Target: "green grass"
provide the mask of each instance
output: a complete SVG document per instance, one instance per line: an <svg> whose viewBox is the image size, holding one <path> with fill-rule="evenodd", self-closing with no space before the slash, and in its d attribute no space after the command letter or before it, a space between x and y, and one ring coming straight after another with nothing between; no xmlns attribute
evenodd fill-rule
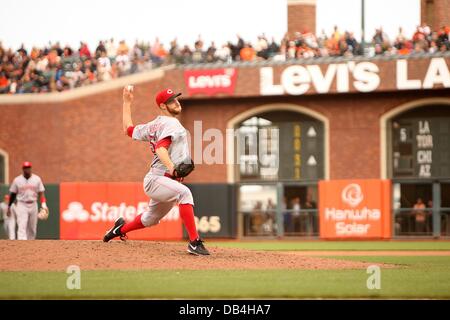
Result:
<svg viewBox="0 0 450 320"><path fill-rule="evenodd" d="M227 241L219 242L221 241L209 241L207 244L211 246L238 248L256 250L273 250L278 251L283 250L287 251L306 250L327 250L325 251L354 250L372 251L381 250L450 250L450 241L259 241L255 242L251 241L247 242Z"/></svg>
<svg viewBox="0 0 450 320"><path fill-rule="evenodd" d="M253 271L245 270L173 271L81 271L81 290L67 290L66 285L68 274L61 272L0 272L0 298L45 298L170 298L313 298L317 297L326 298L450 298L450 257L334 257L338 259L365 261L376 263L387 263L403 265L398 268L381 270L381 290L369 290L366 286L368 275L365 270L265 270Z"/></svg>

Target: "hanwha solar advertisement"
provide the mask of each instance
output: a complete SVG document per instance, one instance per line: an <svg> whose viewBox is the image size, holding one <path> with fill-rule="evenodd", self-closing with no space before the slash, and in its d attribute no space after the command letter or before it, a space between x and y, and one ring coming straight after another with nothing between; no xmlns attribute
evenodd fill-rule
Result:
<svg viewBox="0 0 450 320"><path fill-rule="evenodd" d="M320 201L319 205L320 223L320 237L327 239L352 238L390 238L391 213L390 206L391 182L388 180L382 180L371 179L367 180L343 180L319 181L319 189Z"/></svg>

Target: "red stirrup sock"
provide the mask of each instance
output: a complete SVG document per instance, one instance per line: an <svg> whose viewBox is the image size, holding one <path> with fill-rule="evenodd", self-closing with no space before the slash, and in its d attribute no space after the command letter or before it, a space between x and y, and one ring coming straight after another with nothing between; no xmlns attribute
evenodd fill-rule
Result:
<svg viewBox="0 0 450 320"><path fill-rule="evenodd" d="M192 241L196 240L199 236L196 228L194 214L193 205L189 204L179 204L179 212L185 227L188 233L190 241Z"/></svg>
<svg viewBox="0 0 450 320"><path fill-rule="evenodd" d="M134 220L127 223L123 226L121 227L120 232L124 234L134 230L145 228L145 227L142 223L141 218L142 214L137 215Z"/></svg>

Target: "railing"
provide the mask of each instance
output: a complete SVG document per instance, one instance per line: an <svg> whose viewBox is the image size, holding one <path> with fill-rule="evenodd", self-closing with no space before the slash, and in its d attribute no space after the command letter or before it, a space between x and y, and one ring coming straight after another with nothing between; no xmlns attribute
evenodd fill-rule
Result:
<svg viewBox="0 0 450 320"><path fill-rule="evenodd" d="M394 217L394 225L393 234L396 236L433 236L433 210L430 208L423 209L405 208L400 209L396 209L393 211Z"/></svg>
<svg viewBox="0 0 450 320"><path fill-rule="evenodd" d="M439 57L450 57L450 51L444 51L446 52L426 53L413 53L405 55L381 55L369 56L359 55L351 57L336 56L288 59L280 61L274 60L242 61L224 62L220 61L208 63L196 63L176 64L176 67L182 69L207 69L233 67L254 67L271 66L282 65L301 64L305 65L312 64L321 64L340 63L354 61L354 62L367 61L389 61L403 59L422 59L427 58L429 59Z"/></svg>
<svg viewBox="0 0 450 320"><path fill-rule="evenodd" d="M441 236L444 237L450 237L450 208L441 208L440 212L441 224Z"/></svg>
<svg viewBox="0 0 450 320"><path fill-rule="evenodd" d="M312 237L318 237L319 233L318 214L318 209L302 209L298 210L292 209L285 209L282 213L283 220L282 223L284 231L283 236ZM243 236L264 236L273 237L277 236L278 229L277 212L274 208L273 210L264 210L242 211L240 212L243 217Z"/></svg>

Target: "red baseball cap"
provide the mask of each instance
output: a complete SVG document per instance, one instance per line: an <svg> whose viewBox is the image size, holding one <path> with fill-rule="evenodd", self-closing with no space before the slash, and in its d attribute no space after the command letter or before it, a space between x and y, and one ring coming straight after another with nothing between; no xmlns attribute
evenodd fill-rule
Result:
<svg viewBox="0 0 450 320"><path fill-rule="evenodd" d="M159 92L156 96L156 103L158 106L162 103L166 104L169 102L170 102L177 97L181 95L181 93L175 93L172 89L168 88Z"/></svg>
<svg viewBox="0 0 450 320"><path fill-rule="evenodd" d="M22 168L27 168L32 167L32 163L27 161L25 161L24 163L23 161Z"/></svg>

